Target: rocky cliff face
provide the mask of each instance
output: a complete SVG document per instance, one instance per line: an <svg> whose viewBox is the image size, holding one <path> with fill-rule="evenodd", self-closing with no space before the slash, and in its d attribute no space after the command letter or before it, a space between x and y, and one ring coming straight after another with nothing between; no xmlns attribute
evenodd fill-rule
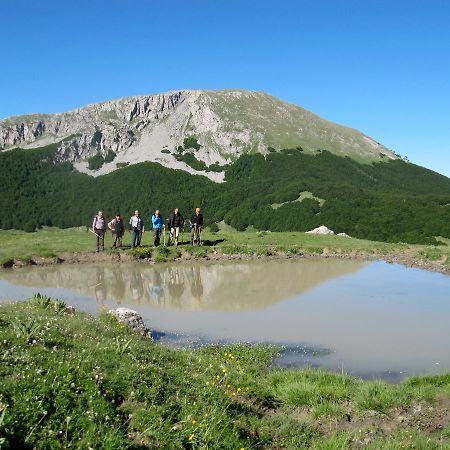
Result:
<svg viewBox="0 0 450 450"><path fill-rule="evenodd" d="M182 148L181 152L192 152L196 158L209 166L214 163L222 165L247 152L266 153L270 150L301 146L305 151L314 152L320 149L352 157L374 160L382 158L394 158L393 153L372 139L355 130L331 123L297 106L284 102L264 93L235 90L219 91L180 91L122 99L91 105L64 114L19 116L0 121L0 150L6 150L16 147L33 148L59 142L58 155L60 159L73 162L78 170L98 175L115 170L118 163L131 164L146 161L156 161L167 167L178 168L194 173L202 173L217 181L221 181L223 174L219 172L206 172L195 170L184 162L175 158L181 147L186 147L185 139L191 137L198 140L199 148ZM111 151L116 154L115 159L94 172L88 170L86 159L99 153L104 156Z"/></svg>

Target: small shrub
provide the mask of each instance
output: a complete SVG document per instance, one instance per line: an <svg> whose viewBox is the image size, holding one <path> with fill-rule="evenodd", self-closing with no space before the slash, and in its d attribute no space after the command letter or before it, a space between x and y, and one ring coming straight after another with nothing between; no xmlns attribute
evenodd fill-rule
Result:
<svg viewBox="0 0 450 450"><path fill-rule="evenodd" d="M17 337L24 339L26 343L30 344L36 339L37 335L41 329L41 324L34 319L31 318L25 321L22 321L18 319L11 320L11 325L15 332Z"/></svg>
<svg viewBox="0 0 450 450"><path fill-rule="evenodd" d="M203 258L207 257L208 253L208 249L206 247L202 246L189 246L185 248L187 249L186 250L192 257L197 258Z"/></svg>
<svg viewBox="0 0 450 450"><path fill-rule="evenodd" d="M183 143L184 145L184 149L194 148L197 152L201 147L201 146L198 142L197 138L194 136L190 136L186 138L185 138Z"/></svg>
<svg viewBox="0 0 450 450"><path fill-rule="evenodd" d="M133 256L139 259L147 259L151 258L152 254L152 248L148 247L139 247L132 249L130 252Z"/></svg>
<svg viewBox="0 0 450 450"><path fill-rule="evenodd" d="M157 262L170 262L181 256L181 251L176 247L169 247L161 246L156 249L156 253L155 260Z"/></svg>
<svg viewBox="0 0 450 450"><path fill-rule="evenodd" d="M163 148L162 150L161 148L161 153L165 154L169 154L171 153L170 150L166 149L168 148Z"/></svg>
<svg viewBox="0 0 450 450"><path fill-rule="evenodd" d="M111 162L115 159L116 155L116 153L114 151L110 150L109 149L104 158L104 162L107 163Z"/></svg>
<svg viewBox="0 0 450 450"><path fill-rule="evenodd" d="M89 170L99 170L103 165L105 161L104 157L100 154L102 153L97 153L97 154L89 158L88 159L88 166Z"/></svg>
<svg viewBox="0 0 450 450"><path fill-rule="evenodd" d="M116 168L122 168L127 166L131 163L127 162L118 162L120 163L116 163Z"/></svg>
<svg viewBox="0 0 450 450"><path fill-rule="evenodd" d="M50 306L51 302L51 298L45 295L43 295L38 292L38 293L33 294L32 298L32 302L37 306L41 308L46 309Z"/></svg>

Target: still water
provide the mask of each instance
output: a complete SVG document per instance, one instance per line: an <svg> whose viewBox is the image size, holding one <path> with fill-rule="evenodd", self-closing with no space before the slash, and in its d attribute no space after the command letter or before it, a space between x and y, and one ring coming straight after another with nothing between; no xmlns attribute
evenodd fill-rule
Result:
<svg viewBox="0 0 450 450"><path fill-rule="evenodd" d="M285 260L208 263L189 263L151 266L137 263L60 266L0 271L0 301L29 298L36 291L59 298L78 308L92 313L121 306L129 307L138 311L159 339L172 345L199 345L203 343L258 342L282 344L285 349L276 364L295 367L325 367L365 377L380 377L395 381L411 374L438 373L450 369L450 276L379 262L369 263L350 260L318 260Z"/></svg>

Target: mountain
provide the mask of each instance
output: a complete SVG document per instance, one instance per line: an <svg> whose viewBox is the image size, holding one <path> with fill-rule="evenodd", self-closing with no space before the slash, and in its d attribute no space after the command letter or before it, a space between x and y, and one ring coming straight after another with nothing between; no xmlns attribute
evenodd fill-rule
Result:
<svg viewBox="0 0 450 450"><path fill-rule="evenodd" d="M306 231L324 224L337 233L344 232L353 237L384 241L438 244L436 237L450 238L450 179L432 171L401 160L383 146L357 131L330 123L303 109L262 93L230 91L182 91L143 97L136 97L93 105L64 114L23 116L0 121L0 212L0 229L18 228L32 231L44 225L64 228L90 224L96 211L104 209L108 219L118 210L126 217L136 209L140 209L148 226L150 212L158 208L166 218L174 207L179 207L186 216L197 206L203 207L206 225L216 229L222 221L238 230Z"/></svg>
<svg viewBox="0 0 450 450"><path fill-rule="evenodd" d="M198 90L185 90L152 95L132 97L87 106L70 112L59 114L39 114L13 117L0 121L0 149L19 147L28 149L58 143L57 156L59 160L73 162L76 170L94 175L102 175L125 165L148 161L157 162L168 168L182 169L191 173L201 173L216 181L222 181L226 164L235 161L241 154L256 153L265 154L283 149L301 147L307 154L325 150L341 156L348 156L358 161L375 161L395 159L394 153L379 143L356 130L329 122L302 108L280 100L266 93L237 90L204 91Z"/></svg>

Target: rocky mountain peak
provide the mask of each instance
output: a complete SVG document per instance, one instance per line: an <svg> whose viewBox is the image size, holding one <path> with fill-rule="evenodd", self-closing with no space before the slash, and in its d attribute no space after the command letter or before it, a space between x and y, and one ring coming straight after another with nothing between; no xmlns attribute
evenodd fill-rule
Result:
<svg viewBox="0 0 450 450"><path fill-rule="evenodd" d="M276 151L283 148L302 147L307 153L323 150L360 159L376 160L395 157L393 153L379 143L357 131L326 121L302 108L282 101L266 93L238 90L205 91L195 90L181 90L158 94L131 97L89 105L66 113L56 114L37 114L13 117L0 121L0 150L7 150L15 147L34 148L58 142L58 158L73 162L77 170L97 175L104 174L125 165L146 161L156 161L167 167L179 168L192 173L201 173L216 181L224 179L220 167L244 153ZM88 159L96 155L102 156L107 161L94 171L89 170ZM209 167L215 166L214 170L207 171Z"/></svg>

